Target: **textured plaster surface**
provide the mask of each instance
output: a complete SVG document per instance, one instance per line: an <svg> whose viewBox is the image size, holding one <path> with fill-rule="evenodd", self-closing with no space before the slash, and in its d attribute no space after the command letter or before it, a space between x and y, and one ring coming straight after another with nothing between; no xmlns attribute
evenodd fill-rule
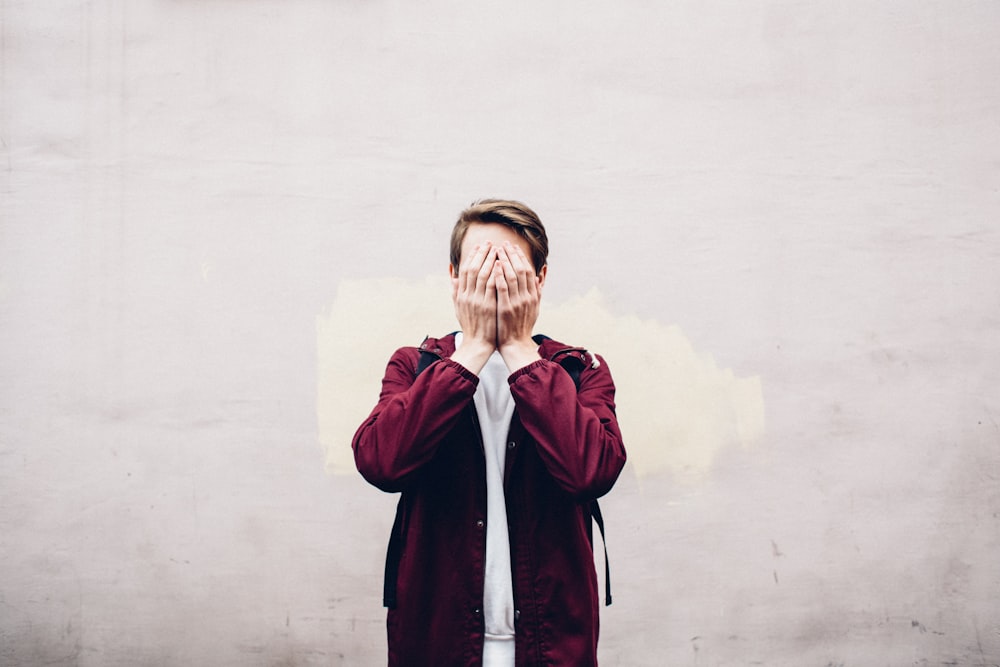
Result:
<svg viewBox="0 0 1000 667"><path fill-rule="evenodd" d="M604 502L616 604L602 611L601 661L607 665L1000 665L1000 189L1000 5L994 2L849 2L475 3L0 0L0 665L378 665L385 660L380 571L395 500L352 474L347 440L376 397L383 365L394 348L454 329L446 285L447 236L457 211L481 195L520 197L539 211L553 239L541 330L604 354L616 377L630 464Z"/></svg>

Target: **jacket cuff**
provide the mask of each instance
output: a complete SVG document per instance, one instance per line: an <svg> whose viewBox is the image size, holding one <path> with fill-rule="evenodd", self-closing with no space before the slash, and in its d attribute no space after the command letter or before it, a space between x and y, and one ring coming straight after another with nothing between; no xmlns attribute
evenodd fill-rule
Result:
<svg viewBox="0 0 1000 667"><path fill-rule="evenodd" d="M478 386L479 381L479 377L473 373L461 364L452 360L449 358L445 358L440 361L463 377L471 382L474 386Z"/></svg>
<svg viewBox="0 0 1000 667"><path fill-rule="evenodd" d="M517 370L508 377L508 383L512 385L521 377L546 364L552 363L545 359L539 359Z"/></svg>

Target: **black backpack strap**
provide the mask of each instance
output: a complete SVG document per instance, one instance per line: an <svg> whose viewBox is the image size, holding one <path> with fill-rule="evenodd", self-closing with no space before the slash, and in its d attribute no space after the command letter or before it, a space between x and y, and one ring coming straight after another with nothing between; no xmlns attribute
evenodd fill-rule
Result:
<svg viewBox="0 0 1000 667"><path fill-rule="evenodd" d="M388 546L385 567L383 595L383 605L388 608L396 608L396 592L399 565L402 553L402 525L403 501L402 496L397 504L396 513Z"/></svg>
<svg viewBox="0 0 1000 667"><path fill-rule="evenodd" d="M610 567L608 557L606 540L604 522L600 507L597 500L592 500L589 507L591 516L596 523L601 534L602 542L604 549L605 575L605 605L609 607L612 603L612 599L610 577Z"/></svg>
<svg viewBox="0 0 1000 667"><path fill-rule="evenodd" d="M574 383L577 389L579 389L580 381L580 374L583 366L579 363L572 363L570 364L563 364L562 366L570 376Z"/></svg>
<svg viewBox="0 0 1000 667"><path fill-rule="evenodd" d="M429 365L439 358L436 354L425 350L420 350L420 357L415 372L415 377L420 375Z"/></svg>
<svg viewBox="0 0 1000 667"><path fill-rule="evenodd" d="M568 354L563 354L558 359L558 363L567 373L573 381L577 390L579 390L581 379L581 373L585 365L584 361L574 355Z"/></svg>

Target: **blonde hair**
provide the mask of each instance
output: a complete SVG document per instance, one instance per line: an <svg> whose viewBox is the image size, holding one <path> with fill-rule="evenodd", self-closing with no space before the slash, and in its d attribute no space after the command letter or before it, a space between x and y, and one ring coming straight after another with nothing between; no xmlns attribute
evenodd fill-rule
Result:
<svg viewBox="0 0 1000 667"><path fill-rule="evenodd" d="M536 274L547 264L548 240L544 227L536 213L523 203L511 200L491 199L483 199L477 201L461 212L452 231L450 249L450 261L456 272L460 264L461 248L468 227L475 223L490 223L506 225L527 241L531 251L531 258Z"/></svg>

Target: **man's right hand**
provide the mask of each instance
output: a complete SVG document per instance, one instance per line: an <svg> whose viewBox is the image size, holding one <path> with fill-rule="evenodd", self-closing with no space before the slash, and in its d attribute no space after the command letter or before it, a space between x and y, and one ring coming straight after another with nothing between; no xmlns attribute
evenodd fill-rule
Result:
<svg viewBox="0 0 1000 667"><path fill-rule="evenodd" d="M452 277L452 294L456 315L463 333L462 346L451 356L452 360L462 365L475 374L479 373L496 347L497 335L497 293L496 289L497 269L497 250L490 241L474 247L473 252L463 259L457 275Z"/></svg>

